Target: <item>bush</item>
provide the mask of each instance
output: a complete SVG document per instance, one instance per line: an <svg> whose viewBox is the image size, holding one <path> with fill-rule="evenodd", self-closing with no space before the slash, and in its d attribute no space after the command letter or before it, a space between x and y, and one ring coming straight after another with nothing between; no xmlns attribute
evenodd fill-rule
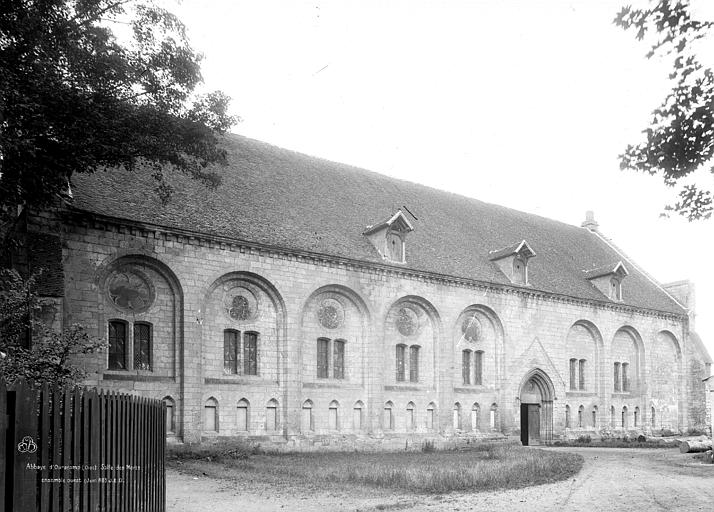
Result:
<svg viewBox="0 0 714 512"><path fill-rule="evenodd" d="M436 449L434 441L430 440L425 440L422 444L421 451L425 453L432 453L436 451Z"/></svg>
<svg viewBox="0 0 714 512"><path fill-rule="evenodd" d="M244 460L253 455L257 455L263 453L259 444L241 439L220 439L214 442L204 442L200 444L185 444L167 445L167 454L170 459L183 460L204 459L210 461Z"/></svg>
<svg viewBox="0 0 714 512"><path fill-rule="evenodd" d="M592 440L589 434L584 434L586 435L580 435L576 440L577 443L585 444L589 444Z"/></svg>

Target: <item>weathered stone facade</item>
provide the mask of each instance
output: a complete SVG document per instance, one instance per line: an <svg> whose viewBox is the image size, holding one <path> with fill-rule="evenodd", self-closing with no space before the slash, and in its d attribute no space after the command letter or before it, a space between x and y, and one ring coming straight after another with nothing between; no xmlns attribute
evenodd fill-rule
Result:
<svg viewBox="0 0 714 512"><path fill-rule="evenodd" d="M689 343L689 320L685 309L664 311L630 305L620 300L597 300L540 290L533 286L511 286L400 266L278 246L66 208L53 213L29 216L28 233L53 234L60 240L64 281L62 315L65 324L82 323L97 337L113 339L115 353L87 358L88 384L167 400L171 436L190 442L221 436L239 436L302 448L318 444L345 446L403 445L426 439L474 438L521 431L521 414L538 415L531 442L569 435L688 429L706 421L703 375L708 369L699 348ZM149 332L150 348L139 343L140 332Z"/></svg>

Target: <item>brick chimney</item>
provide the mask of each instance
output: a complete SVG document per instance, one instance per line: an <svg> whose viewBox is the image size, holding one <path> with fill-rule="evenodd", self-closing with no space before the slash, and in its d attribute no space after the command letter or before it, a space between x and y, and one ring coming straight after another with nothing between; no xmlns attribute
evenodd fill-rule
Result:
<svg viewBox="0 0 714 512"><path fill-rule="evenodd" d="M586 217L585 221L580 225L592 232L597 232L598 230L599 224L595 221L594 216L594 211L586 211Z"/></svg>

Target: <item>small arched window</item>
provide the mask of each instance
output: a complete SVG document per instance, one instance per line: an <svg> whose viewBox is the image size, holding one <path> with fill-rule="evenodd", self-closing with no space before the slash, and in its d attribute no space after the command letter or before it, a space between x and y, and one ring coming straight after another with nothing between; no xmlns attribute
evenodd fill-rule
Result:
<svg viewBox="0 0 714 512"><path fill-rule="evenodd" d="M656 413L655 408L653 405L651 408L651 419L650 417L651 427L654 428L655 428L656 424Z"/></svg>
<svg viewBox="0 0 714 512"><path fill-rule="evenodd" d="M462 379L464 385L471 385L471 350L462 350Z"/></svg>
<svg viewBox="0 0 714 512"><path fill-rule="evenodd" d="M338 412L339 408L339 404L337 401L333 400L329 405L328 426L330 430L339 430L339 416Z"/></svg>
<svg viewBox="0 0 714 512"><path fill-rule="evenodd" d="M404 344L397 344L396 347L396 382L404 382L406 374L406 350L407 346Z"/></svg>
<svg viewBox="0 0 714 512"><path fill-rule="evenodd" d="M361 431L363 428L363 409L364 407L362 401L358 401L354 404L353 411L353 429L356 431Z"/></svg>
<svg viewBox="0 0 714 512"><path fill-rule="evenodd" d="M613 406L611 406L610 411L610 424L611 428L615 428L616 426L616 414L615 407Z"/></svg>
<svg viewBox="0 0 714 512"><path fill-rule="evenodd" d="M597 429L598 427L598 407L594 405L591 413L592 417L592 424L593 428Z"/></svg>
<svg viewBox="0 0 714 512"><path fill-rule="evenodd" d="M584 413L584 406L580 405L578 409L578 428L583 428L583 423L584 417L583 419Z"/></svg>
<svg viewBox="0 0 714 512"><path fill-rule="evenodd" d="M640 411L639 407L635 407L634 411L633 420L633 425L636 429L639 425L639 419Z"/></svg>
<svg viewBox="0 0 714 512"><path fill-rule="evenodd" d="M408 402L406 410L407 415L406 422L406 426L407 430L414 430L416 425L415 416L415 404L412 402Z"/></svg>
<svg viewBox="0 0 714 512"><path fill-rule="evenodd" d="M152 325L147 322L135 322L133 330L134 338L134 369L139 370L152 370Z"/></svg>
<svg viewBox="0 0 714 512"><path fill-rule="evenodd" d="M276 431L278 428L278 403L275 399L271 399L266 405L266 420L265 425L266 431Z"/></svg>
<svg viewBox="0 0 714 512"><path fill-rule="evenodd" d="M474 403L471 410L471 428L474 432L480 430L480 406L478 403Z"/></svg>
<svg viewBox="0 0 714 512"><path fill-rule="evenodd" d="M480 350L474 352L474 385L483 385L483 366L484 352Z"/></svg>
<svg viewBox="0 0 714 512"><path fill-rule="evenodd" d="M396 233L392 232L387 235L387 240L389 259L395 262L404 262L404 243L400 236Z"/></svg>
<svg viewBox="0 0 714 512"><path fill-rule="evenodd" d="M108 339L109 343L108 352L108 370L127 370L127 323L121 320L110 320L108 327Z"/></svg>
<svg viewBox="0 0 714 512"><path fill-rule="evenodd" d="M175 434L175 401L169 396L163 397L163 402L166 407L165 426L166 430L166 434Z"/></svg>
<svg viewBox="0 0 714 512"><path fill-rule="evenodd" d="M621 427L624 428L628 428L628 419L627 415L628 411L626 406L625 405L622 409L621 416Z"/></svg>
<svg viewBox="0 0 714 512"><path fill-rule="evenodd" d="M205 402L204 409L203 428L204 432L218 432L219 426L218 416L219 412L218 409L218 402L215 398L211 397Z"/></svg>
<svg viewBox="0 0 714 512"><path fill-rule="evenodd" d="M493 403L490 410L490 426L492 430L496 430L497 428L497 415L498 407L496 403Z"/></svg>
<svg viewBox="0 0 714 512"><path fill-rule="evenodd" d="M620 368L621 364L619 362L615 362L614 365L614 391L616 392L620 392L622 388L621 385L621 375Z"/></svg>
<svg viewBox="0 0 714 512"><path fill-rule="evenodd" d="M394 430L393 403L390 401L386 402L384 407L383 426L383 430Z"/></svg>
<svg viewBox="0 0 714 512"><path fill-rule="evenodd" d="M301 423L303 431L314 431L313 406L312 401L308 399L303 402L302 407L302 416Z"/></svg>
<svg viewBox="0 0 714 512"><path fill-rule="evenodd" d="M410 363L409 368L410 382L415 383L419 381L419 358L420 346L416 345L412 345L410 348Z"/></svg>
<svg viewBox="0 0 714 512"><path fill-rule="evenodd" d="M461 430L461 407L460 403L456 402L454 406L453 411L453 427L454 431Z"/></svg>
<svg viewBox="0 0 714 512"><path fill-rule="evenodd" d="M238 431L249 431L249 403L247 399L243 398L237 402L237 423L236 427Z"/></svg>
<svg viewBox="0 0 714 512"><path fill-rule="evenodd" d="M571 409L569 405L565 405L565 428L571 428Z"/></svg>
<svg viewBox="0 0 714 512"><path fill-rule="evenodd" d="M426 430L434 430L436 423L436 417L435 419L436 411L436 405L432 402L427 406L426 413Z"/></svg>
<svg viewBox="0 0 714 512"><path fill-rule="evenodd" d="M243 353L244 359L244 375L258 375L258 333L254 332L246 332L244 335L244 349Z"/></svg>
<svg viewBox="0 0 714 512"><path fill-rule="evenodd" d="M224 374L237 374L240 366L240 332L232 329L226 329L224 332Z"/></svg>

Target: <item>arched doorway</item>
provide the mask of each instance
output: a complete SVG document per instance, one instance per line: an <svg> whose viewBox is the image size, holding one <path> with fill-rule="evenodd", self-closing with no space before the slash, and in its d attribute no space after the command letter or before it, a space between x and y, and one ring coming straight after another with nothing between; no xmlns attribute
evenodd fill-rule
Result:
<svg viewBox="0 0 714 512"><path fill-rule="evenodd" d="M537 368L527 373L521 384L519 396L520 400L521 428L521 440L523 445L534 445L551 442L553 433L553 406L554 390L552 382L545 372Z"/></svg>

